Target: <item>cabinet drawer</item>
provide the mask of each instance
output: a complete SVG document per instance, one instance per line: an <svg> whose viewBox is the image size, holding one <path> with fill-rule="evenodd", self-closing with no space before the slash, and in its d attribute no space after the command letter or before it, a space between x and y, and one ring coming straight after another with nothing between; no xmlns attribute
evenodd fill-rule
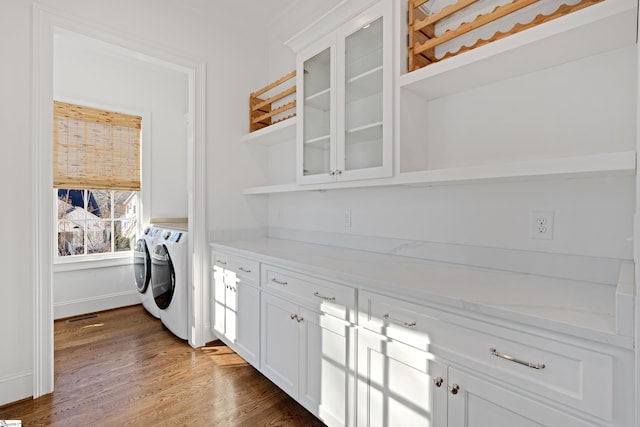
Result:
<svg viewBox="0 0 640 427"><path fill-rule="evenodd" d="M467 364L477 370L510 384L520 390L526 390L607 420L612 420L613 402L613 356L560 342L491 325L476 324L469 329L442 322L430 335L431 340L430 351L435 354Z"/></svg>
<svg viewBox="0 0 640 427"><path fill-rule="evenodd" d="M408 303L392 298L361 290L359 294L358 305L359 310L358 317L359 325L369 330L425 351L429 351L430 331L438 322L435 313L417 305Z"/></svg>
<svg viewBox="0 0 640 427"><path fill-rule="evenodd" d="M263 265L262 286L272 292L294 300L309 307L349 321L354 321L355 299L355 288L327 281L275 267Z"/></svg>
<svg viewBox="0 0 640 427"><path fill-rule="evenodd" d="M234 255L229 255L223 252L213 252L211 263L215 273L221 271L228 275L234 275L239 278L249 281L256 285L259 283L260 271L260 266L259 262Z"/></svg>

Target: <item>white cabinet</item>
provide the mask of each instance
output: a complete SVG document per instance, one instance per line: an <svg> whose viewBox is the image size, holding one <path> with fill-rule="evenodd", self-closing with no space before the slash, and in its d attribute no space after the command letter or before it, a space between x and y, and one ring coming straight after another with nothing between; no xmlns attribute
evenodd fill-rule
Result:
<svg viewBox="0 0 640 427"><path fill-rule="evenodd" d="M261 372L329 426L353 425L353 411L354 397L353 388L354 350L353 327L349 322L329 314L320 306L313 306L312 302L304 303L308 295L320 295L316 298L321 305L323 301L333 304L333 311L340 295L332 293L320 294L314 284L323 285L311 277L302 282L299 275L275 269L279 274L270 274L262 274L274 288L264 288L261 305L262 320L261 325L262 344L261 353ZM287 291L279 291L277 287L283 287Z"/></svg>
<svg viewBox="0 0 640 427"><path fill-rule="evenodd" d="M212 301L213 318L213 329L221 339L248 362L254 366L258 366L260 345L259 326L260 292L258 287L259 269L259 262L221 253L215 253L212 258L213 263L212 281L214 289Z"/></svg>
<svg viewBox="0 0 640 427"><path fill-rule="evenodd" d="M443 427L447 425L447 394L437 392L439 388L446 390L447 384L447 373L446 366L434 359L431 354L387 337L359 329L358 338L358 391L357 414L358 426L416 426Z"/></svg>
<svg viewBox="0 0 640 427"><path fill-rule="evenodd" d="M628 409L614 413L614 363L625 364L630 362L621 357L616 362L611 355L478 322L462 327L449 323L451 316L440 311L362 290L359 295L358 356L358 425L408 425L465 427L470 426L567 426L624 425L623 420L634 417ZM573 413L580 413L583 419L576 417Z"/></svg>
<svg viewBox="0 0 640 427"><path fill-rule="evenodd" d="M391 157L392 153L392 36L391 1L384 0L348 22L335 31L307 47L297 54L297 96L298 116L297 139L297 183L306 184L387 177L392 175Z"/></svg>

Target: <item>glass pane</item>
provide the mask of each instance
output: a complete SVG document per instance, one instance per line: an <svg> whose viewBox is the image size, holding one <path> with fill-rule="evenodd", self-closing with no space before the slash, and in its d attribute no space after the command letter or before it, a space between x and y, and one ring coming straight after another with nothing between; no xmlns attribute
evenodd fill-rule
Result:
<svg viewBox="0 0 640 427"><path fill-rule="evenodd" d="M58 221L58 255L63 256L84 254L84 221L74 220L75 221L66 220Z"/></svg>
<svg viewBox="0 0 640 427"><path fill-rule="evenodd" d="M85 190L67 189L57 189L58 207L58 219L77 219L81 220L85 219Z"/></svg>
<svg viewBox="0 0 640 427"><path fill-rule="evenodd" d="M137 219L129 219L131 220L114 221L114 248L116 252L126 251L130 251L135 247L136 241Z"/></svg>
<svg viewBox="0 0 640 427"><path fill-rule="evenodd" d="M383 71L382 67L383 55L382 45L383 25L383 17L363 26L345 39L345 170L351 170L382 166L383 140Z"/></svg>
<svg viewBox="0 0 640 427"><path fill-rule="evenodd" d="M91 219L100 218L104 218L106 219L111 218L111 204L112 190L88 190L88 201L87 210Z"/></svg>
<svg viewBox="0 0 640 427"><path fill-rule="evenodd" d="M330 73L331 63L330 48L328 48L304 62L304 120L303 129L304 175L312 175L325 173L330 170L330 163L331 99Z"/></svg>
<svg viewBox="0 0 640 427"><path fill-rule="evenodd" d="M86 229L86 250L88 254L111 252L111 238L112 234L111 225L111 221L93 220L87 220Z"/></svg>
<svg viewBox="0 0 640 427"><path fill-rule="evenodd" d="M136 218L138 207L137 209L138 199L138 193L131 191L113 191L114 219L121 218Z"/></svg>

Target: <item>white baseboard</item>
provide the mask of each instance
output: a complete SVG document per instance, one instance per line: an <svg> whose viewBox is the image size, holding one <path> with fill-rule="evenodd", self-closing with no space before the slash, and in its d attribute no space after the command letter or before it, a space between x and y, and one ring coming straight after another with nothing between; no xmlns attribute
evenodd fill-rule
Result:
<svg viewBox="0 0 640 427"><path fill-rule="evenodd" d="M20 400L33 396L33 376L31 371L25 371L10 375L0 378L0 405L3 405Z"/></svg>
<svg viewBox="0 0 640 427"><path fill-rule="evenodd" d="M93 312L106 310L133 305L141 303L140 294L135 290L131 291L116 293L81 299L54 303L54 319L70 317Z"/></svg>

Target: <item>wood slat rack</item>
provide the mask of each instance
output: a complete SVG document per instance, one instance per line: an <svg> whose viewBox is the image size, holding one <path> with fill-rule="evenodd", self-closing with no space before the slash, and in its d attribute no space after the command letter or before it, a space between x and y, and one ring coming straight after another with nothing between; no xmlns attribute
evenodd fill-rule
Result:
<svg viewBox="0 0 640 427"><path fill-rule="evenodd" d="M496 5L490 12L482 12L469 21L462 22L454 28L439 29L438 25L445 25L443 21L455 22L456 16L468 16L470 10L479 0L455 0L436 11L431 11L428 6L429 0L408 0L408 73L442 60L476 48L536 26L600 2L605 0L580 0L576 3L571 5L554 0L513 0L509 2L500 2L496 0ZM517 22L507 31L496 30L489 38L478 38L470 44L466 41L452 50L442 48L444 44L504 18L537 3L546 7L557 5L551 13L538 13L529 18L528 22ZM444 52L436 51L439 46ZM520 14L521 18L527 14Z"/></svg>
<svg viewBox="0 0 640 427"><path fill-rule="evenodd" d="M269 126L295 116L295 112L296 102L295 97L296 89L296 85L285 87L288 81L297 75L295 70L257 91L250 94L250 133ZM279 91L265 99L259 98L267 93L271 93L279 89ZM287 102L289 98L294 98L293 101Z"/></svg>

